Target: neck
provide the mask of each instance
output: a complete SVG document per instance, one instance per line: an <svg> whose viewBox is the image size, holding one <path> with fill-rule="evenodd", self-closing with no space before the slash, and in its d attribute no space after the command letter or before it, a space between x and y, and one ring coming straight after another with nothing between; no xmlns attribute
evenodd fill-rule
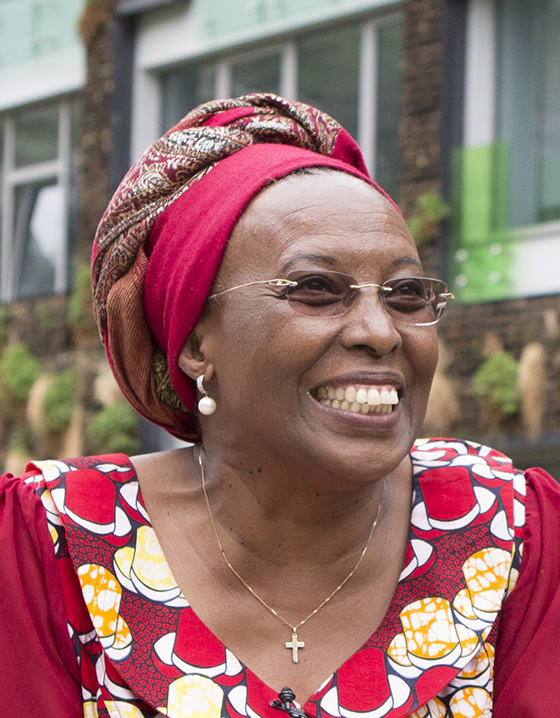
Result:
<svg viewBox="0 0 560 718"><path fill-rule="evenodd" d="M389 475L368 481L346 482L343 486L327 479L317 482L310 477L306 480L294 471L282 473L268 469L264 461L249 467L242 461L229 462L200 446L194 452L196 467L200 472L198 457L202 464L208 500L218 534L226 552L232 561L238 555L239 561L259 559L291 570L336 563L346 564L358 557L369 539L374 521L378 516L380 525L394 502L402 495L409 495L411 472L408 457Z"/></svg>

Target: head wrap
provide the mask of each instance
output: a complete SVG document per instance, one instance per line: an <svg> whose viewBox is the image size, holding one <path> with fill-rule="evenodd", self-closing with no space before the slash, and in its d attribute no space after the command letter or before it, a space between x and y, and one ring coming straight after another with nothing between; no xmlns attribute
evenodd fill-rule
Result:
<svg viewBox="0 0 560 718"><path fill-rule="evenodd" d="M232 100L216 101L200 106L146 150L120 183L99 225L93 246L92 279L95 318L115 377L126 398L139 413L183 440L199 439L194 383L178 368L178 356L198 320L215 279L230 233L251 199L270 182L303 167L326 166L358 176L386 194L371 181L356 142L334 119L312 107L267 94L255 94Z"/></svg>

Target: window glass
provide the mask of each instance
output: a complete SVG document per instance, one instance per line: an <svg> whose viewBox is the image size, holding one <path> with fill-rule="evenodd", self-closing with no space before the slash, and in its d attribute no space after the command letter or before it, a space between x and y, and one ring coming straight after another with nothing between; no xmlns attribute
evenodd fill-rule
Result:
<svg viewBox="0 0 560 718"><path fill-rule="evenodd" d="M298 45L298 99L317 107L335 118L356 138L357 134L360 45L360 24L353 24L343 28L316 33L301 39Z"/></svg>
<svg viewBox="0 0 560 718"><path fill-rule="evenodd" d="M536 178L537 220L543 222L560 219L560 0L549 0L545 7L540 10L538 18L537 35L537 55L536 94L537 98L536 115Z"/></svg>
<svg viewBox="0 0 560 718"><path fill-rule="evenodd" d="M16 299L54 293L57 259L64 250L64 238L62 229L64 225L64 195L61 186L52 182L25 185L15 188L15 215L13 257L16 287Z"/></svg>
<svg viewBox="0 0 560 718"><path fill-rule="evenodd" d="M164 73L161 78L162 106L162 131L164 132L179 122L186 114L199 105L215 98L215 65L203 64L201 65L193 65Z"/></svg>
<svg viewBox="0 0 560 718"><path fill-rule="evenodd" d="M377 181L393 198L397 199L399 186L400 158L398 131L401 108L401 97L402 75L401 63L402 43L402 26L399 22L394 24L380 26L378 33L378 90L375 177Z"/></svg>
<svg viewBox="0 0 560 718"><path fill-rule="evenodd" d="M280 77L281 59L279 54L259 58L250 61L238 62L232 64L231 75L231 95L235 97L254 92L268 92L276 94L280 94Z"/></svg>
<svg viewBox="0 0 560 718"><path fill-rule="evenodd" d="M33 164L56 159L58 154L59 110L59 104L37 107L20 112L15 115L15 163L17 167Z"/></svg>
<svg viewBox="0 0 560 718"><path fill-rule="evenodd" d="M501 0L498 5L498 25L499 29L497 131L498 139L504 143L509 169L507 176L509 191L509 223L511 228L560 219L560 72L560 0L543 0L533 3L522 0Z"/></svg>

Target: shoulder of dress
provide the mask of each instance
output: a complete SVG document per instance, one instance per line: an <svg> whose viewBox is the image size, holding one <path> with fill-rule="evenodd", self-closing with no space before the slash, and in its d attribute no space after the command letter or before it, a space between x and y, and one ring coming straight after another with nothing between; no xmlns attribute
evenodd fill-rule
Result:
<svg viewBox="0 0 560 718"><path fill-rule="evenodd" d="M413 463L425 464L430 461L431 466L456 465L469 465L486 463L499 471L510 474L522 473L515 469L511 458L496 449L473 441L451 438L425 438L416 440L411 449L410 453Z"/></svg>
<svg viewBox="0 0 560 718"><path fill-rule="evenodd" d="M69 459L45 460L33 461L26 467L34 473L29 481L34 482L44 481L48 484L54 481L58 482L62 479L66 481L70 480L74 483L93 480L94 475L107 476L122 482L136 477L134 466L126 455L122 454L107 454L109 455L89 456Z"/></svg>

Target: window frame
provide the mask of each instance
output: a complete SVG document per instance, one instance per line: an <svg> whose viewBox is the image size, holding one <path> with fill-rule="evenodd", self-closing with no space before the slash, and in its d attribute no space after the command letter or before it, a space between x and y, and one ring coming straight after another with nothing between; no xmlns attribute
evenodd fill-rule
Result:
<svg viewBox="0 0 560 718"><path fill-rule="evenodd" d="M560 256L560 220L553 220L502 229L503 239L490 237L478 246L461 242L461 233L456 224L449 260L451 272L451 286L459 302L467 304L480 301L499 301L536 296L560 294L560 279L556 278L550 258L552 249L555 256ZM486 147L498 147L501 143L498 130L498 67L499 63L498 10L496 0L468 0L466 23L465 70L463 125L463 141L460 150L481 151ZM462 293L468 282L467 272L462 272L461 267L469 253L483 250L487 261L488 279L477 300L468 293L463 298ZM457 195L454 199L454 210L458 219L464 209ZM506 197L498 181L493 180L492 186L497 196ZM506 277L501 271L506 262L510 273L505 287L498 284ZM542 269L539 273L529 266L539 262ZM494 280L491 275L497 276L495 293L490 285ZM508 192L506 203L511 200Z"/></svg>
<svg viewBox="0 0 560 718"><path fill-rule="evenodd" d="M356 23L360 25L360 45L357 123L358 129L356 138L371 176L375 179L376 158L378 75L378 30L384 26L403 21L402 11L393 11L382 14L376 13L375 17L347 18L344 22L349 24ZM307 27L284 42L271 40L271 44L264 47L258 45L253 48L228 52L213 59L207 58L207 64L215 67L215 83L214 94L216 98L227 98L231 96L230 91L233 65L242 62L248 62L280 53L280 96L298 99L298 43L301 38L324 29L329 29L332 25L326 24L315 27ZM205 62L204 55L190 59L183 67L198 65ZM161 68L158 73L158 81L168 68ZM342 23L340 17L335 27L340 27Z"/></svg>
<svg viewBox="0 0 560 718"><path fill-rule="evenodd" d="M72 95L48 101L49 104L58 103L58 155L57 159L16 167L16 150L15 119L19 111L31 109L29 106L15 108L0 115L4 128L3 161L0 176L2 202L1 245L0 301L7 303L20 299L17 295L17 287L18 279L14 259L22 255L23 246L14 246L15 216L15 198L17 187L54 180L53 184L61 187L64 207L61 230L64 251L58 253L55 269L54 294L63 294L68 290L69 267L69 208L72 152L72 103L76 101L76 96ZM21 243L26 240L22 236Z"/></svg>

